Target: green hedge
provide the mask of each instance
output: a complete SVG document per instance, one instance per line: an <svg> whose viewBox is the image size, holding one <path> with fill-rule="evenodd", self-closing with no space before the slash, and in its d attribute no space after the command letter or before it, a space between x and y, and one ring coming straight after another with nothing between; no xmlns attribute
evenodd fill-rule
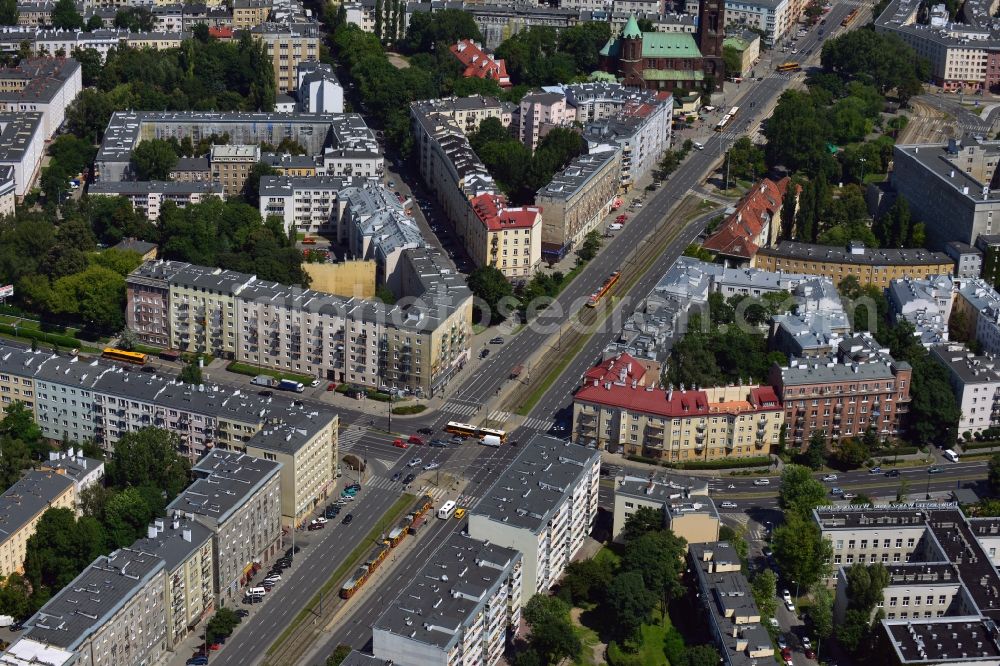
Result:
<svg viewBox="0 0 1000 666"><path fill-rule="evenodd" d="M267 368L263 368L234 361L232 361L226 366L228 371L249 376L266 375L280 380L287 379L300 382L308 386L315 378L311 376L283 372Z"/></svg>
<svg viewBox="0 0 1000 666"><path fill-rule="evenodd" d="M1000 447L1000 441L993 440L995 441L981 442L972 442L961 444L962 452L980 449L985 449L997 447Z"/></svg>
<svg viewBox="0 0 1000 666"><path fill-rule="evenodd" d="M680 462L676 463L659 461L655 459L634 455L630 455L625 457L631 461L684 470L703 470L736 469L764 467L770 467L771 462L769 457L758 457L742 459L722 459L706 461L700 461Z"/></svg>
<svg viewBox="0 0 1000 666"><path fill-rule="evenodd" d="M421 413L426 410L426 405L420 404L415 404L411 405L404 405L392 408L392 413L399 415L409 415Z"/></svg>
<svg viewBox="0 0 1000 666"><path fill-rule="evenodd" d="M878 451L875 455L879 457L886 458L898 455L912 455L920 452L920 448L916 446L902 446L894 448Z"/></svg>
<svg viewBox="0 0 1000 666"><path fill-rule="evenodd" d="M0 332L15 337L26 339L33 339L38 341L59 346L68 349L77 348L82 344L79 340L73 337L44 332L19 326L15 331L15 327L7 324L0 324Z"/></svg>

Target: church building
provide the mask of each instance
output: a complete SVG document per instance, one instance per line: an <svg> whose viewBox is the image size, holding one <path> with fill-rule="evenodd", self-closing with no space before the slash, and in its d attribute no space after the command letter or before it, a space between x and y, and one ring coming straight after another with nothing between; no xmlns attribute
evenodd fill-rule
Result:
<svg viewBox="0 0 1000 666"><path fill-rule="evenodd" d="M624 85L654 90L681 90L692 91L705 89L708 81L712 81L716 90L721 89L725 78L723 58L724 24L724 0L700 0L697 39L689 33L642 32L634 16L630 17L621 34L610 39L599 54L602 69L617 76Z"/></svg>

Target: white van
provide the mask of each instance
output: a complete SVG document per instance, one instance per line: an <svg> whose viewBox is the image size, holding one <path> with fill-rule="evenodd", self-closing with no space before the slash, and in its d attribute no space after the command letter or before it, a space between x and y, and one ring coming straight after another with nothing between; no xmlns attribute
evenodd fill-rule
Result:
<svg viewBox="0 0 1000 666"><path fill-rule="evenodd" d="M245 596L250 597L263 597L266 593L266 589L263 587L252 587L247 589Z"/></svg>
<svg viewBox="0 0 1000 666"><path fill-rule="evenodd" d="M693 146L697 149L699 150L703 150L704 149L704 145L702 143L698 142L693 142Z"/></svg>
<svg viewBox="0 0 1000 666"><path fill-rule="evenodd" d="M617 231L622 229L623 225L620 223L611 223L608 227L609 232L610 231Z"/></svg>
<svg viewBox="0 0 1000 666"><path fill-rule="evenodd" d="M759 478L754 481L754 485L757 486L765 486L770 485L770 479L766 478Z"/></svg>
<svg viewBox="0 0 1000 666"><path fill-rule="evenodd" d="M949 449L943 452L943 456L948 460L955 463L959 462L959 455L953 450Z"/></svg>

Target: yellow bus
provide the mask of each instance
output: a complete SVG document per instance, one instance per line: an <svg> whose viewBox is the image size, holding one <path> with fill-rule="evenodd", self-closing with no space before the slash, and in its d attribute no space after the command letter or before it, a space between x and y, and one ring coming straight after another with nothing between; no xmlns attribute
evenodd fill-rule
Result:
<svg viewBox="0 0 1000 666"><path fill-rule="evenodd" d="M105 348L102 353L102 357L111 360L141 365L145 365L148 359L147 354L136 352L132 352L114 348Z"/></svg>
<svg viewBox="0 0 1000 666"><path fill-rule="evenodd" d="M776 69L777 72L797 72L801 71L800 63L796 62L787 62L777 66Z"/></svg>
<svg viewBox="0 0 1000 666"><path fill-rule="evenodd" d="M498 438L501 443L505 443L507 438L507 432L502 430L482 427L458 422L448 422L444 428L446 432L463 437L474 437L482 439L488 436L492 436Z"/></svg>

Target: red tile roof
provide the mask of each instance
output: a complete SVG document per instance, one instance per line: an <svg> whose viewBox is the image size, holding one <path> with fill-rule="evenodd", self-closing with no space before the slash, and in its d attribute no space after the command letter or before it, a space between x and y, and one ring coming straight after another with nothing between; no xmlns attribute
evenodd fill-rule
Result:
<svg viewBox="0 0 1000 666"><path fill-rule="evenodd" d="M502 87L511 87L511 81L507 72L504 59L497 59L483 50L480 45L469 39L465 39L450 47L450 52L466 67L462 75L467 78L493 79Z"/></svg>
<svg viewBox="0 0 1000 666"><path fill-rule="evenodd" d="M749 400L710 402L705 390L668 390L651 386L632 386L631 382L625 383L608 381L602 382L591 379L577 391L573 400L599 405L603 407L613 407L668 418L676 418L723 413L751 413L781 411L781 405L772 387L765 386L748 390Z"/></svg>
<svg viewBox="0 0 1000 666"><path fill-rule="evenodd" d="M777 182L764 178L752 188L736 206L736 211L723 222L715 233L705 241L704 247L720 255L751 259L758 250L757 240L768 224L780 211L783 199L791 179L786 177Z"/></svg>
<svg viewBox="0 0 1000 666"><path fill-rule="evenodd" d="M584 376L584 382L592 385L594 380L601 382L613 382L618 381L630 383L635 379L639 385L644 385L646 369L644 365L627 353L622 353L613 358L608 359L590 369Z"/></svg>
<svg viewBox="0 0 1000 666"><path fill-rule="evenodd" d="M505 229L516 229L531 228L540 222L542 207L523 207L511 208L507 207L506 200L502 195L482 194L471 199L472 209L489 231L499 231Z"/></svg>
<svg viewBox="0 0 1000 666"><path fill-rule="evenodd" d="M233 27L210 27L208 31L209 35L217 39L231 39L233 36Z"/></svg>

